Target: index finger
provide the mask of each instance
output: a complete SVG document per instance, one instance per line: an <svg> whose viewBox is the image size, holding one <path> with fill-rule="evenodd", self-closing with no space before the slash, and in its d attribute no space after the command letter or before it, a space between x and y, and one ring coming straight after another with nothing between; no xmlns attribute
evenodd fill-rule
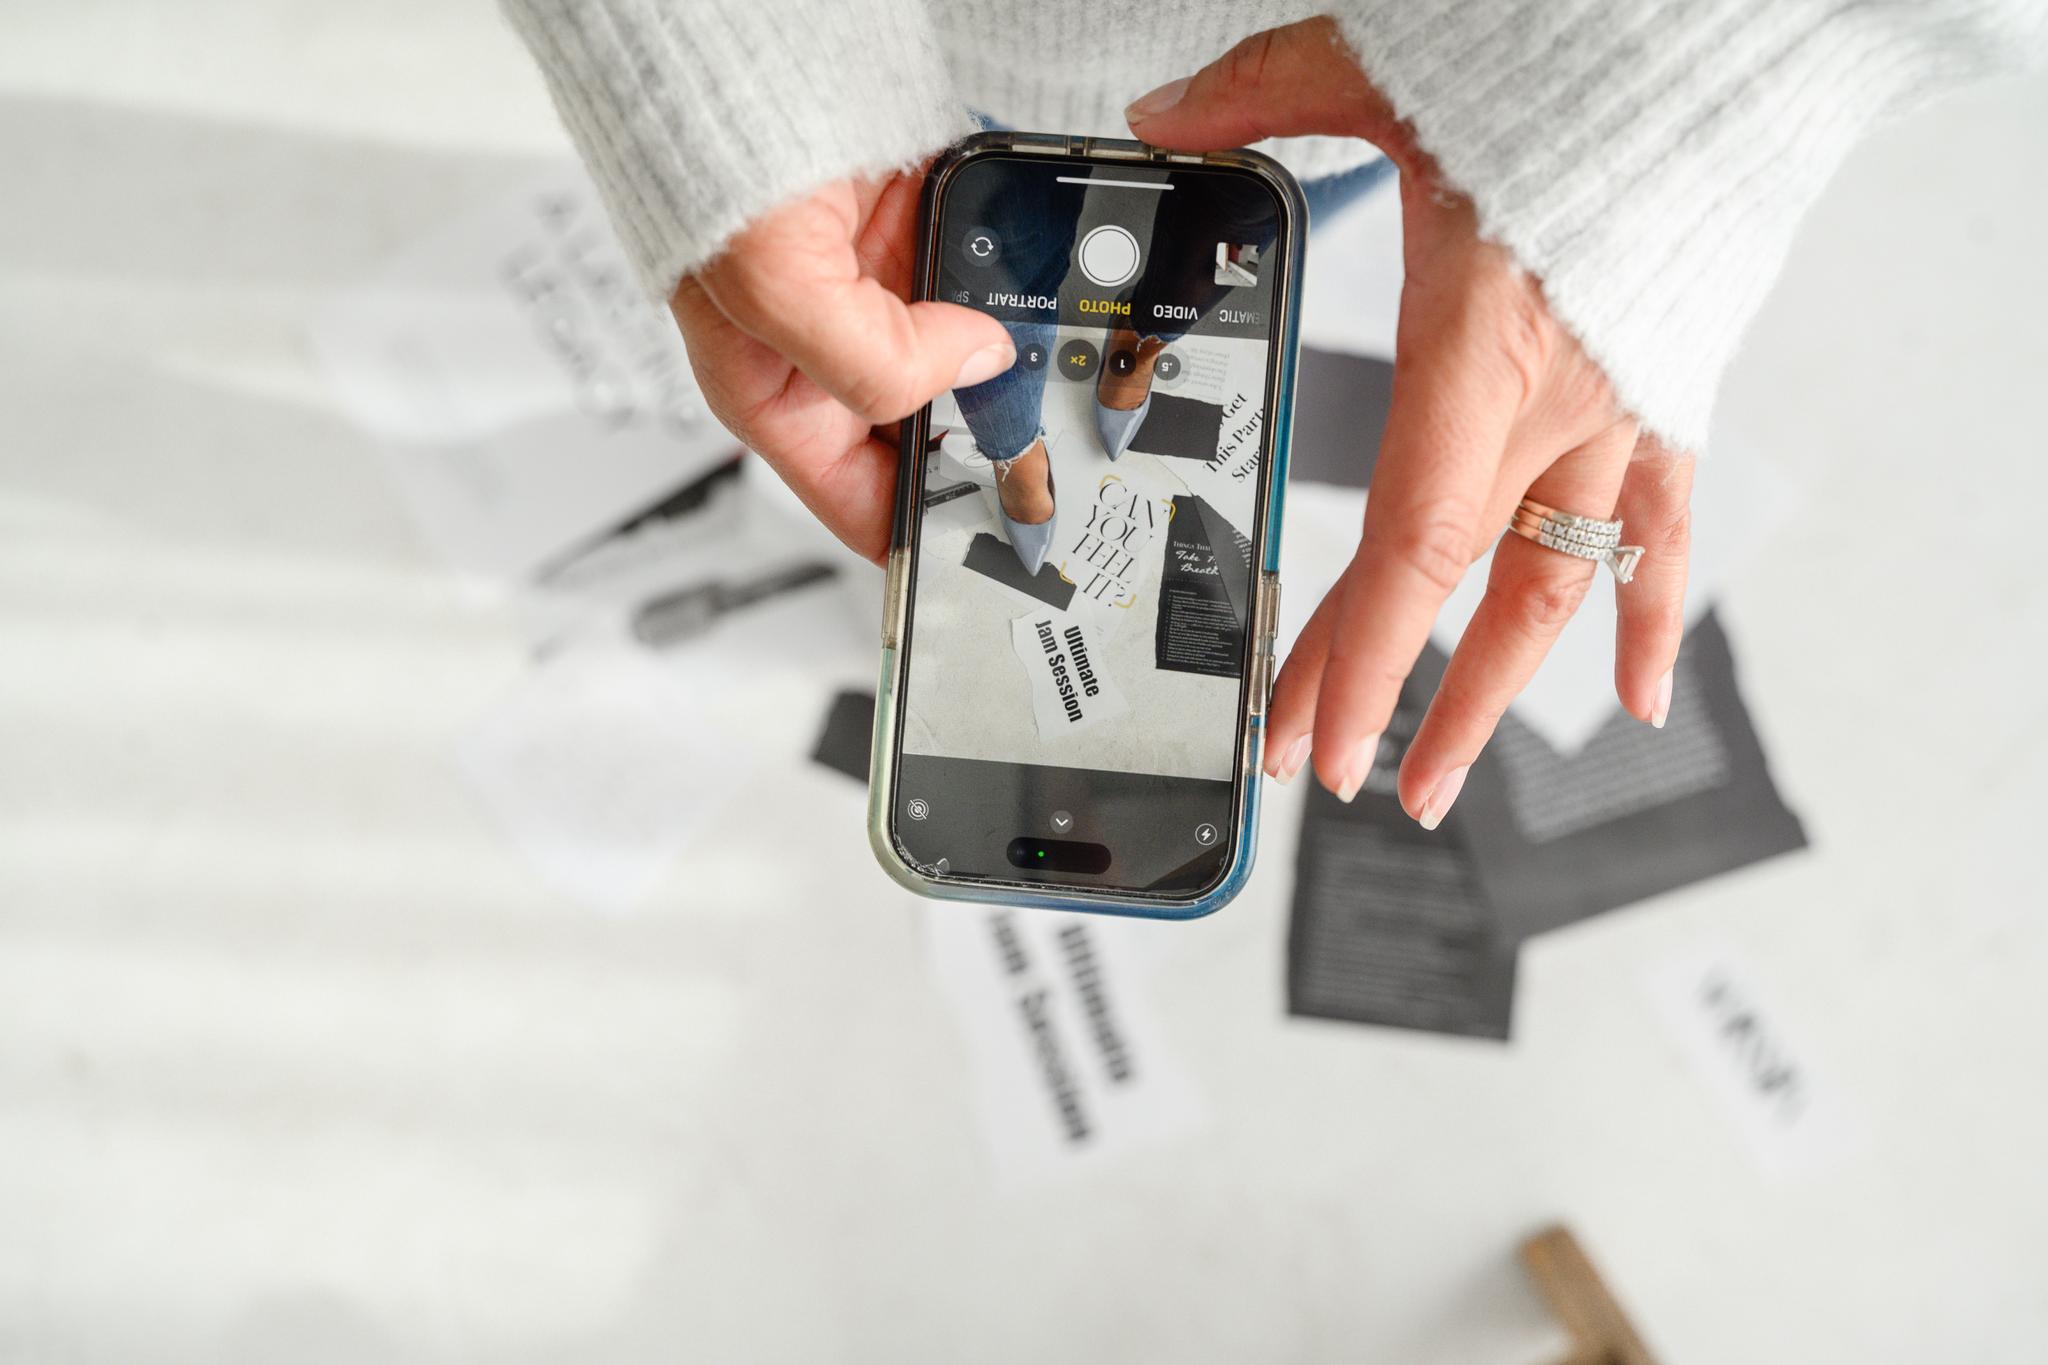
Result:
<svg viewBox="0 0 2048 1365"><path fill-rule="evenodd" d="M1372 480L1360 549L1344 579L1317 697L1312 746L1316 775L1332 792L1349 802L1363 783L1398 698L1443 603L1488 542L1482 521L1518 402L1515 392L1465 343L1454 341L1419 355L1411 346L1397 363L1386 431Z"/></svg>

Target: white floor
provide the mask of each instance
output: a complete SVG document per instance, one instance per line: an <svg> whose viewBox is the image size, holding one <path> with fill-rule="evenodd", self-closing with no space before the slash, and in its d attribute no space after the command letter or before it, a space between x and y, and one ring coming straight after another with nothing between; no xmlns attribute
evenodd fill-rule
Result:
<svg viewBox="0 0 2048 1365"><path fill-rule="evenodd" d="M1824 198L1726 391L1724 424L1807 486L1803 513L1733 583L1725 611L1778 777L1809 821L1815 851L1553 935L1526 950L1511 1048L1284 1019L1280 951L1297 796L1270 803L1265 874L1228 914L1174 931L1158 975L1161 1010L1216 1115L1206 1134L1023 1201L992 1196L977 1153L958 1037L921 964L918 913L870 868L852 784L795 767L742 788L645 914L602 920L550 896L501 843L451 766L452 739L526 664L511 617L460 594L414 542L365 439L333 416L300 351L298 324L316 296L562 146L536 81L485 7L224 0L175 7L37 0L0 23L0 1361L1539 1361L1562 1350L1508 1254L1517 1236L1557 1216L1575 1225L1672 1362L2024 1362L2047 1355L2048 943L2039 858L2048 731L2041 719L2044 333L2047 83L1977 92L1864 147ZM1773 1182L1656 1021L1642 982L1664 961L1704 945L1740 960L1793 1024L1847 1130L1821 1170ZM1945 547L1891 544L1906 513L1934 517Z"/></svg>

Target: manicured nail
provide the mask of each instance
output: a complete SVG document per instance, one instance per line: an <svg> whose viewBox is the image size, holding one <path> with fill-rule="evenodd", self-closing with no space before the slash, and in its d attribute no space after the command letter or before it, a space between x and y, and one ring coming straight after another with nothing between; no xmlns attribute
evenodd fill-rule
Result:
<svg viewBox="0 0 2048 1365"><path fill-rule="evenodd" d="M1664 728L1667 720L1672 698L1674 677L1672 670L1667 670L1659 682L1656 696L1651 713L1651 724L1658 729Z"/></svg>
<svg viewBox="0 0 2048 1365"><path fill-rule="evenodd" d="M1306 733L1300 736L1279 755L1271 772L1273 777L1283 785L1291 782L1301 769L1311 751L1312 735Z"/></svg>
<svg viewBox="0 0 2048 1365"><path fill-rule="evenodd" d="M966 388L985 382L1006 371L1015 363L1016 355L1014 346L1009 340L993 343L971 354L962 366L953 384L953 388Z"/></svg>
<svg viewBox="0 0 2048 1365"><path fill-rule="evenodd" d="M1469 764L1453 770L1442 778L1423 803L1418 821L1423 829L1432 831L1437 828L1459 794L1469 772Z"/></svg>
<svg viewBox="0 0 2048 1365"><path fill-rule="evenodd" d="M1133 124L1162 113L1179 103L1191 84L1191 77L1183 77L1167 83L1142 96L1127 106L1125 112L1127 123Z"/></svg>
<svg viewBox="0 0 2048 1365"><path fill-rule="evenodd" d="M1359 742L1354 749L1340 778L1340 784L1336 793L1342 802L1351 803L1369 775L1377 754L1380 736L1374 734Z"/></svg>

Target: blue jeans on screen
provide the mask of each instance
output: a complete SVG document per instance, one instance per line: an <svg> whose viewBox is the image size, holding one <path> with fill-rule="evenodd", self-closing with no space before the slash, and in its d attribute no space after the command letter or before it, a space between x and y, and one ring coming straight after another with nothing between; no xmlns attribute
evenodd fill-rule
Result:
<svg viewBox="0 0 2048 1365"><path fill-rule="evenodd" d="M1049 322L1004 322L1004 326L1020 356L1033 344L1041 348L1047 361L1035 370L1019 364L981 384L953 392L978 451L991 461L1015 459L1042 434L1041 410L1046 377L1055 363L1055 325ZM1016 221L1032 225L1021 233L1005 235L1002 261L1019 291L1056 296L1068 268L1079 211L1080 187L1074 187L1071 201L1017 205ZM1156 234L1147 257L1146 275L1158 268L1162 278L1180 278L1205 266L1218 231L1232 232L1228 224L1203 224L1200 233L1173 230L1179 220L1173 220ZM1393 174L1393 164L1382 157L1350 170L1303 183L1310 225L1364 196ZM1176 329L1143 333L1171 344L1185 333ZM1251 241L1249 230L1234 239ZM1142 279L1135 292L1146 292Z"/></svg>

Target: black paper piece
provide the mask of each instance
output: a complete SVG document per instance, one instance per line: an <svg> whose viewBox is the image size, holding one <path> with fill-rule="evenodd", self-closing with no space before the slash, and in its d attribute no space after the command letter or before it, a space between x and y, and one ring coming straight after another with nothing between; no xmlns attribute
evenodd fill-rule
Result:
<svg viewBox="0 0 2048 1365"><path fill-rule="evenodd" d="M1246 619L1250 543L1202 498L1177 495L1163 546L1160 604L1155 627L1155 666L1160 669L1235 678L1241 667Z"/></svg>
<svg viewBox="0 0 2048 1365"><path fill-rule="evenodd" d="M1517 945L1501 933L1495 913L1481 891L1469 852L1455 833L1422 831L1389 796L1362 795L1348 807L1317 785L1309 797L1298 860L1289 945L1289 1010L1293 1014L1504 1040L1510 1033Z"/></svg>
<svg viewBox="0 0 2048 1365"><path fill-rule="evenodd" d="M1438 831L1424 831L1403 811L1394 792L1394 774L1444 665L1443 657L1431 648L1419 662L1382 744L1372 778L1350 806L1311 782L1297 856L1288 950L1289 1013L1505 1041L1510 1032L1517 945L1483 890L1455 808Z"/></svg>
<svg viewBox="0 0 2048 1365"><path fill-rule="evenodd" d="M1294 907L1288 928L1288 1013L1501 1040L1507 1038L1516 984L1516 942L1485 895L1455 808L1437 831L1421 830L1395 795L1395 773L1445 667L1442 652L1425 648L1386 731L1368 784L1349 807L1312 781L1294 862Z"/></svg>
<svg viewBox="0 0 2048 1365"><path fill-rule="evenodd" d="M865 784L868 780L875 701L873 693L846 689L835 696L828 711L824 726L811 754L812 760Z"/></svg>
<svg viewBox="0 0 2048 1365"><path fill-rule="evenodd" d="M1677 663L1671 712L1661 732L1619 711L1574 757L1561 756L1510 712L1488 747L1489 761L1475 766L1453 812L1471 847L1482 885L1521 938L1807 846L1804 828L1777 791L1737 682L1729 643L1711 611L1688 631Z"/></svg>
<svg viewBox="0 0 2048 1365"><path fill-rule="evenodd" d="M979 492L979 486L971 481L963 480L943 485L928 485L923 498L923 508L930 510L965 497L973 496Z"/></svg>
<svg viewBox="0 0 2048 1365"><path fill-rule="evenodd" d="M1131 442L1130 449L1155 455L1194 459L1212 463L1218 458L1223 422L1223 408L1215 404L1156 391L1152 395L1150 409Z"/></svg>
<svg viewBox="0 0 2048 1365"><path fill-rule="evenodd" d="M1050 562L1043 564L1035 577L1027 577L1015 551L1005 539L992 533L977 533L971 542L964 561L966 567L1061 610L1067 608L1074 594L1074 585L1061 577L1058 567Z"/></svg>
<svg viewBox="0 0 2048 1365"><path fill-rule="evenodd" d="M1379 359L1304 348L1300 357L1291 428L1289 478L1357 488L1367 487L1374 469L1391 399L1392 365Z"/></svg>
<svg viewBox="0 0 2048 1365"><path fill-rule="evenodd" d="M661 524L678 522L704 509L713 497L741 478L747 453L739 450L733 457L631 514L608 529L590 535L555 555L534 573L534 582L544 585L609 544Z"/></svg>
<svg viewBox="0 0 2048 1365"><path fill-rule="evenodd" d="M1194 500L1210 545L1223 563L1222 580L1235 618L1241 630L1248 621L1251 586L1251 541L1208 502L1198 496Z"/></svg>
<svg viewBox="0 0 2048 1365"><path fill-rule="evenodd" d="M837 569L826 563L800 563L742 580L710 580L668 590L642 603L633 611L629 628L639 642L657 650L696 640L712 629L720 618L794 591L835 578Z"/></svg>
<svg viewBox="0 0 2048 1365"><path fill-rule="evenodd" d="M1580 753L1560 756L1511 711L1470 773L1458 802L1438 832L1422 832L1391 795L1396 761L1383 743L1381 766L1351 809L1312 789L1303 822L1290 942L1290 1008L1296 1013L1505 1038L1517 944L1529 936L1805 846L1806 833L1778 794L1736 681L1732 656L1717 618L1710 614L1689 631L1678 662L1671 715L1660 732L1619 711ZM1305 349L1293 419L1290 478L1365 488L1373 472L1390 402L1392 367L1380 360ZM1390 734L1418 719L1442 672L1443 656L1431 647L1410 679Z"/></svg>

